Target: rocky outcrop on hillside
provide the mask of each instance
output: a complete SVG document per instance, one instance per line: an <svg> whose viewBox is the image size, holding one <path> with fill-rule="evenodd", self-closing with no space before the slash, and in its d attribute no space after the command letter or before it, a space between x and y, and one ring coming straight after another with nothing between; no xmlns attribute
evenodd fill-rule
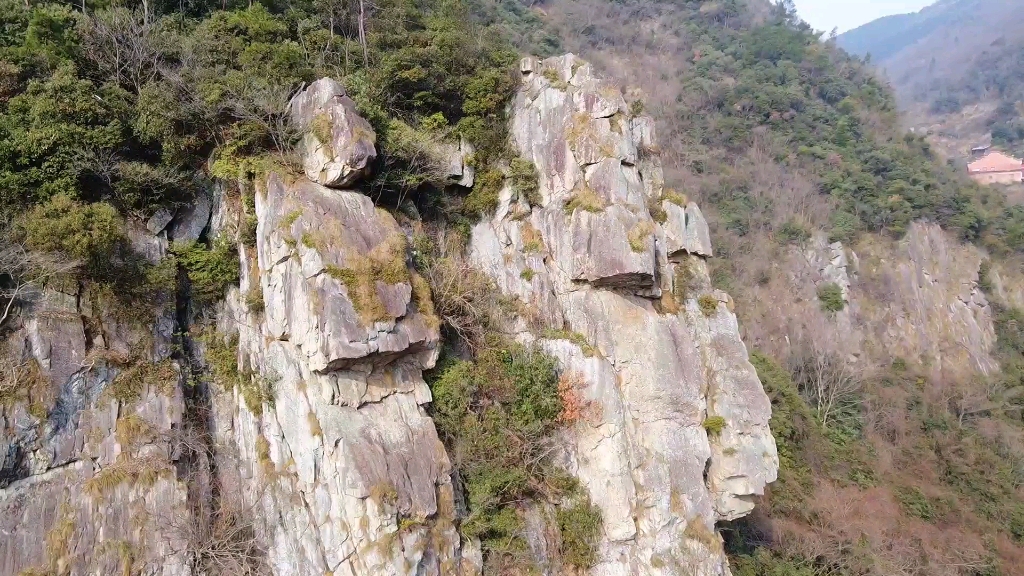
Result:
<svg viewBox="0 0 1024 576"><path fill-rule="evenodd" d="M503 292L521 298L535 313L520 325L520 339L535 340L560 361L565 372L576 376L589 408L587 417L566 434L559 459L579 478L603 513L604 531L596 574L728 574L728 566L714 524L750 513L754 498L775 478L779 459L768 425L770 406L740 338L729 295L711 288L705 258L712 255L707 226L697 206L663 190L651 119L631 115L618 89L597 79L589 64L569 55L545 60L526 59L521 63L522 86L513 106L512 134L522 157L535 163L539 178L539 200L533 206L510 185L503 189L496 215L472 228L471 261L493 279ZM548 570L556 574L554 558Z"/></svg>
<svg viewBox="0 0 1024 576"><path fill-rule="evenodd" d="M214 394L213 434L224 447L221 483L238 488L239 506L252 508L264 535L269 565L274 575L455 574L461 559L448 457L423 406L432 398L421 373L435 364L439 349L439 327L425 282L407 264L406 237L393 217L359 192L326 188L317 174L307 171L308 179L289 180L285 174L271 173L257 183L255 213L257 220L255 248L242 246L243 273L239 290L231 293L220 317L216 346L228 344L240 367L242 384ZM335 133L358 131L365 121L357 117L334 115ZM226 201L215 220L229 226L239 216ZM294 101L314 100L326 81L320 80Z"/></svg>
<svg viewBox="0 0 1024 576"><path fill-rule="evenodd" d="M786 264L786 286L769 286L770 294L790 294L791 298L773 298L770 306L762 310L761 331L769 327L786 327L754 336L757 340L775 338L780 334L794 335L785 342L760 343L783 357L787 352L806 353L797 348L811 346L818 352L836 352L865 369L897 357L929 367L935 375L957 379L993 373L999 367L992 354L996 339L992 311L979 282L979 269L986 256L979 248L958 242L937 225L919 222L912 224L903 239L893 240L865 235L854 251L838 242L829 243L823 235L816 235L801 247L792 249ZM827 283L837 284L846 303L840 311L824 311L815 290ZM993 288L1010 296L1000 273L992 272Z"/></svg>
<svg viewBox="0 0 1024 576"><path fill-rule="evenodd" d="M146 224L132 223L135 250L157 263L174 240L195 241L227 236L239 242L240 282L218 306L215 323L198 315L184 280L153 312L118 311L105 296L82 288L46 292L5 343L17 386L0 389L0 531L0 575L34 570L78 575L122 572L184 576L202 573L200 555L224 554L274 576L478 574L482 565L478 546L457 533L460 499L445 450L426 409L432 396L422 374L437 362L441 331L426 282L410 265L406 234L392 215L349 187L365 176L376 153L374 135L337 83L324 78L294 97L290 111L303 131L304 175L276 169L253 182L223 183L188 206L155 214ZM519 195L510 182L502 191L497 213L473 228L468 258L503 291L534 309L509 327L521 341L537 343L556 358L585 399L585 417L560 437L555 461L579 479L604 518L596 574L729 574L715 522L745 516L776 473L779 459L768 427L770 404L747 357L728 295L711 287L705 259L713 255L707 225L697 205L663 188L652 119L631 114L618 89L597 79L588 64L571 56L522 62L523 85L513 106L513 144L538 170L538 198ZM545 503L528 509L531 544L545 574L563 573L554 531L544 529ZM450 150L452 184L473 185L472 148L464 141Z"/></svg>
<svg viewBox="0 0 1024 576"><path fill-rule="evenodd" d="M978 272L985 255L973 245L961 245L935 224L914 223L896 247L895 254L887 258L887 250L863 251L862 268L866 281L855 286L852 300L866 303L861 309L862 323L878 343L891 354L920 362L938 372L966 377L973 373L990 374L998 370L998 364L991 356L996 340L991 308L979 284ZM890 293L878 293L880 287L889 287Z"/></svg>
<svg viewBox="0 0 1024 576"><path fill-rule="evenodd" d="M192 467L186 461L188 427L183 418L186 403L178 363L171 359L174 318L170 295L153 310L120 310L111 294L73 285L43 289L20 324L0 345L0 478L0 574L101 574L128 573L149 565L150 573L174 576L190 574L185 549L190 516L187 500L188 485L179 479L191 475ZM168 242L140 231L135 239L159 259Z"/></svg>
<svg viewBox="0 0 1024 576"><path fill-rule="evenodd" d="M322 185L341 188L349 186L368 174L372 163L376 156L376 135L370 124L357 113L355 104L340 84L329 78L322 78L295 96L290 103L289 110L294 127L302 133L301 145L304 171L310 180Z"/></svg>

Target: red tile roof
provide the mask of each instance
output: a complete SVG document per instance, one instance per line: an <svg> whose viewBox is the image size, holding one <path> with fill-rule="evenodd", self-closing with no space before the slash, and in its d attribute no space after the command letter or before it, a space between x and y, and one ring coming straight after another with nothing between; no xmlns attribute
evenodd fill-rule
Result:
<svg viewBox="0 0 1024 576"><path fill-rule="evenodd" d="M1022 160L1005 154L1000 152L992 152L975 161L968 164L968 173L975 173L1007 172L1020 171L1024 168L1022 164Z"/></svg>

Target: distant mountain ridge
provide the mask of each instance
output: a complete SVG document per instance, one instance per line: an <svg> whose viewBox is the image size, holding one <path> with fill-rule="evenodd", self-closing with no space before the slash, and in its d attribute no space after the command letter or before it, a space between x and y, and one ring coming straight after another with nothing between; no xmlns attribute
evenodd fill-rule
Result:
<svg viewBox="0 0 1024 576"><path fill-rule="evenodd" d="M953 135L954 140L978 139L991 131L995 144L1014 149L1024 146L1024 120L1016 103L1024 99L1024 30L1019 17L1024 9L1024 0L942 0L918 12L881 18L840 35L836 43L848 52L863 57L870 55L871 62L887 76L895 89L901 106L918 122L941 123L940 131Z"/></svg>
<svg viewBox="0 0 1024 576"><path fill-rule="evenodd" d="M838 45L850 53L863 57L870 54L874 61L883 61L933 32L938 28L953 22L960 11L955 9L957 4L956 0L946 0L925 8L918 12L885 16L839 35L837 39Z"/></svg>

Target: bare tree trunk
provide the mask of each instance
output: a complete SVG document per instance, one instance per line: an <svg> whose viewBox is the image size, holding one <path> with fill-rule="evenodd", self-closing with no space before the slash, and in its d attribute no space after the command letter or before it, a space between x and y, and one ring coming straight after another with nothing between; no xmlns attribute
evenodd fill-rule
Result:
<svg viewBox="0 0 1024 576"><path fill-rule="evenodd" d="M344 46L345 57L344 64L344 74L347 76L349 72L350 63L349 56L350 58L349 48L349 44L350 40L346 31Z"/></svg>
<svg viewBox="0 0 1024 576"><path fill-rule="evenodd" d="M362 47L364 64L364 68L368 68L368 53L365 34L365 17L364 0L359 0L359 8L360 8L358 24L360 42Z"/></svg>

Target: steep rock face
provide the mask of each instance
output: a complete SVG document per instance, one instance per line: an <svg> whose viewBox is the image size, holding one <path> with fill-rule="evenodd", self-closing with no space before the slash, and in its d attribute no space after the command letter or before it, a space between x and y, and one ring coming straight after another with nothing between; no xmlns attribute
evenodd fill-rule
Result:
<svg viewBox="0 0 1024 576"><path fill-rule="evenodd" d="M169 312L160 313L151 325L137 325L139 318L121 315L108 295L76 287L66 293L47 287L25 312L21 325L3 341L0 401L0 557L0 574L14 575L35 570L57 574L112 574L127 570L172 576L189 574L182 527L190 524L187 500L187 466L179 466L184 406L177 363L169 358L174 321ZM139 236L136 243L161 255L167 239Z"/></svg>
<svg viewBox="0 0 1024 576"><path fill-rule="evenodd" d="M423 405L432 399L421 372L433 366L438 354L439 328L424 281L407 266L405 237L394 218L361 193L327 188L311 180L288 181L280 174L270 174L259 184L256 196L256 248L242 247L243 274L240 291L231 293L219 320L220 333L238 335L238 362L251 382L215 394L214 434L226 447L222 472L224 486L238 486L243 505L252 507L259 519L272 571L277 576L319 574L350 575L455 574L461 561L449 460ZM230 204L223 202L214 222L231 223ZM272 388L272 401L245 389L252 386ZM296 101L315 97L318 82ZM263 312L250 310L252 300L260 301Z"/></svg>
<svg viewBox="0 0 1024 576"><path fill-rule="evenodd" d="M567 469L579 478L603 513L604 525L599 562L591 574L728 574L728 565L713 526L717 520L734 519L751 512L753 496L774 480L779 460L768 426L770 405L740 339L729 295L712 289L704 259L712 253L706 224L696 205L679 206L663 196L652 121L646 117L631 118L620 92L593 76L591 65L569 55L545 60L526 59L521 63L522 85L513 107L512 134L521 156L535 163L539 174L541 204L533 207L507 187L494 217L473 227L470 258L474 265L492 277L503 292L518 296L536 310L519 337L537 341L561 362L565 373L577 376L589 405L588 416L567 432L560 458ZM562 334L580 334L590 345L586 351ZM707 432L714 424L719 418L725 422L719 433Z"/></svg>
<svg viewBox="0 0 1024 576"><path fill-rule="evenodd" d="M878 359L896 356L929 366L937 374L967 378L975 374L989 374L999 367L991 355L995 341L993 313L979 284L978 272L985 255L974 246L960 244L936 224L913 223L901 241L864 238L855 252L838 243L829 244L823 236L817 236L792 255L788 265L791 286L787 291L803 302L777 310L801 326L786 330L793 334L805 333L805 339L849 356L862 365L869 366ZM822 313L814 291L825 281L839 284L847 303L845 309L833 314ZM991 276L996 290L1006 284L997 272Z"/></svg>
<svg viewBox="0 0 1024 576"><path fill-rule="evenodd" d="M871 275L872 284L892 287L892 297L875 299L882 305L864 308L862 313L879 342L894 354L923 362L936 370L968 376L971 371L986 374L998 370L998 363L990 356L996 341L991 309L978 283L978 269L985 256L974 246L958 244L936 224L914 223L899 244L894 259L877 256L869 248L862 259L863 275ZM854 285L852 300L858 301L858 287Z"/></svg>

